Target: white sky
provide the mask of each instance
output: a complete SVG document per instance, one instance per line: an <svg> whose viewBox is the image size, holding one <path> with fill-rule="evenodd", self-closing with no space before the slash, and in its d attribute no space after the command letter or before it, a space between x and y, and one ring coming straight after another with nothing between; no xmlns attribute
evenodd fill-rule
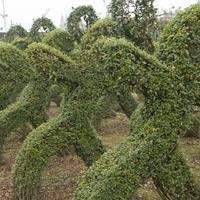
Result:
<svg viewBox="0 0 200 200"><path fill-rule="evenodd" d="M76 7L80 5L92 5L100 17L105 15L106 11L106 7L110 2L110 0L55 0L4 0L5 2L6 14L8 14L7 22L8 28L11 23L16 24L20 24L27 29L29 30L34 18L36 19L46 12L47 9L51 9L47 15L48 18L52 19L55 25L59 27L61 15L66 16L71 12L71 7ZM183 8L197 2L199 0L155 0L155 6L161 10L163 9L168 10L175 5L176 8L181 7ZM3 21L0 17L0 27L4 26L3 25ZM0 0L0 13L2 13L2 4Z"/></svg>

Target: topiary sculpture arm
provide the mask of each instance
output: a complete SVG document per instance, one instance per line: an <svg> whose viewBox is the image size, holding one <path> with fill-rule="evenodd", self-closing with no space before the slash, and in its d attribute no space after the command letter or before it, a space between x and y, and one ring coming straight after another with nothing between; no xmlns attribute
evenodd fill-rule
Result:
<svg viewBox="0 0 200 200"><path fill-rule="evenodd" d="M5 109L1 111L0 112L0 138L1 136L0 143L0 151L2 151L3 145L4 143L6 138L10 135L13 130L17 128L22 124L26 122L30 122L34 127L36 127L45 121L46 121L47 117L46 111L49 103L49 98L48 90L46 90L46 85L43 81L39 83L39 80L29 83L28 85L23 91L19 99L16 103L9 106ZM1 155L3 153L1 152L0 152Z"/></svg>

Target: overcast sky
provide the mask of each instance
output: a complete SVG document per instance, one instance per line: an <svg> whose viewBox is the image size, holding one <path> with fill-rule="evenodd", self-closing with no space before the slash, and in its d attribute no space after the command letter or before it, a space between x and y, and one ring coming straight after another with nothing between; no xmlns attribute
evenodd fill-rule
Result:
<svg viewBox="0 0 200 200"><path fill-rule="evenodd" d="M93 6L100 17L105 16L106 11L106 7L110 2L110 0L4 0L5 2L6 14L8 14L7 22L8 26L12 23L15 24L20 24L27 29L29 29L34 19L40 17L49 9L47 16L48 18L52 19L55 25L59 27L61 16L65 16L69 15L72 7L76 7L82 5L93 5ZM162 9L167 10L174 6L177 8L180 7L184 8L192 4L197 2L199 0L155 0L155 6L162 10ZM4 26L3 25L3 21L0 17L0 27ZM2 4L0 0L0 13L2 13Z"/></svg>

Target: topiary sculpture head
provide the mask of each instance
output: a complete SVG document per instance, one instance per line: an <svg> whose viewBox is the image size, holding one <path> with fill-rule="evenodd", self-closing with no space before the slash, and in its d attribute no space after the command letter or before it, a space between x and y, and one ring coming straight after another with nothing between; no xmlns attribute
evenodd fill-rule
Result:
<svg viewBox="0 0 200 200"><path fill-rule="evenodd" d="M30 31L30 34L29 34L31 38L35 41L40 42L42 39L44 35L44 33L50 32L51 31L55 29L56 28L51 20L45 17L41 17L41 18L36 19L33 24Z"/></svg>
<svg viewBox="0 0 200 200"><path fill-rule="evenodd" d="M70 58L66 56L61 52L50 46L40 43L34 43L28 47L26 51L26 53L30 61L30 63L33 67L35 72L36 77L39 77L38 76L52 84L57 83L62 83L62 84L66 81L74 80L75 75L76 77L75 68L75 64L71 65L73 62Z"/></svg>
<svg viewBox="0 0 200 200"><path fill-rule="evenodd" d="M46 34L43 39L42 42L59 50L63 52L64 53L68 53L73 50L74 46L74 43L71 35L67 32L60 29L56 29Z"/></svg>

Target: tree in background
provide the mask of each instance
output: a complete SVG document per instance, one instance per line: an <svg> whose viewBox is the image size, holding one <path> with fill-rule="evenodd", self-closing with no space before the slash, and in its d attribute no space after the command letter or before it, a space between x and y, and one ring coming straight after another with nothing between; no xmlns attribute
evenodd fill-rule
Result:
<svg viewBox="0 0 200 200"><path fill-rule="evenodd" d="M156 15L157 9L153 7L154 0L112 0L111 4L109 5L108 10L110 14L112 19L118 23L118 26L122 35L123 36L127 39L133 42L138 46L143 49L147 50L149 52L153 52L154 50L152 35L152 30L155 25L156 19Z"/></svg>
<svg viewBox="0 0 200 200"><path fill-rule="evenodd" d="M26 30L20 25L14 25L13 27L12 25L8 31L5 36L5 40L8 42L11 42L15 39L21 37L19 38L23 38L27 36L28 34Z"/></svg>

